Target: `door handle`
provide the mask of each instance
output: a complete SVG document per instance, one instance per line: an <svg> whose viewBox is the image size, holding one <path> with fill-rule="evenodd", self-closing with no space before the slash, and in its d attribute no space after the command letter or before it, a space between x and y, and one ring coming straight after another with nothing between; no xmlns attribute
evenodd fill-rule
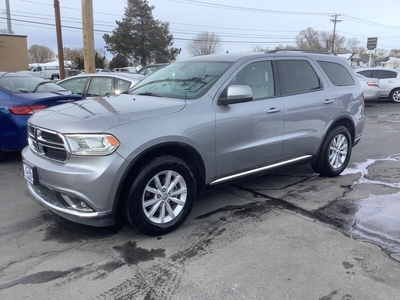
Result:
<svg viewBox="0 0 400 300"><path fill-rule="evenodd" d="M329 104L334 103L335 100L333 99L327 99L322 103L325 104Z"/></svg>
<svg viewBox="0 0 400 300"><path fill-rule="evenodd" d="M276 113L281 111L281 108L273 108L275 107L271 108L266 112L269 113Z"/></svg>

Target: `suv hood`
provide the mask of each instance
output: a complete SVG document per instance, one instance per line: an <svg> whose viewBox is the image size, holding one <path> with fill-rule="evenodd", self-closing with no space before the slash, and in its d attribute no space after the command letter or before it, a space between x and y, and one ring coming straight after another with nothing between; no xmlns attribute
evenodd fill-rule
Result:
<svg viewBox="0 0 400 300"><path fill-rule="evenodd" d="M29 122L37 126L64 133L86 133L103 132L113 127L136 121L177 112L184 108L186 104L185 100L156 97L132 95L120 95L103 98L99 97L88 100L84 100L56 106L34 113L30 118Z"/></svg>

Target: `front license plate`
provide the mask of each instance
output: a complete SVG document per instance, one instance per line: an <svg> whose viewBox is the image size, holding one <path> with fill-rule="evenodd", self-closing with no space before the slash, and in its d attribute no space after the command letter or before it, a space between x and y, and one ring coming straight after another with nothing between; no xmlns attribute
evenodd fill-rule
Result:
<svg viewBox="0 0 400 300"><path fill-rule="evenodd" d="M37 169L33 168L25 163L23 163L24 177L26 180L32 184L36 184L37 181L36 170Z"/></svg>

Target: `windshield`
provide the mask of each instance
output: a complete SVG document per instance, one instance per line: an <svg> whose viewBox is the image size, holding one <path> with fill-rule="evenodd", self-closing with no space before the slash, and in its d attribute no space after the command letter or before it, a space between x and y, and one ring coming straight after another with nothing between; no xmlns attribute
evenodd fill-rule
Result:
<svg viewBox="0 0 400 300"><path fill-rule="evenodd" d="M231 62L217 61L186 61L182 62L176 62L167 66L159 70L150 76L146 78L133 87L129 92L129 94L140 95L159 96L171 98L188 99L195 99L207 92L216 81L227 69L231 64Z"/></svg>
<svg viewBox="0 0 400 300"><path fill-rule="evenodd" d="M52 82L33 76L20 76L22 77L14 76L10 76L8 77L0 77L0 86L11 92L16 93L31 93L54 92L63 92L68 91L60 86Z"/></svg>

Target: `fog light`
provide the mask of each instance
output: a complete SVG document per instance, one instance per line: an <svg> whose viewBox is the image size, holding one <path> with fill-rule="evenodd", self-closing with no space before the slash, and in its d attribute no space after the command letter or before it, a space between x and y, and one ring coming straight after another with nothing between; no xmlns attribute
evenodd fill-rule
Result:
<svg viewBox="0 0 400 300"><path fill-rule="evenodd" d="M83 201L73 196L61 193L61 195L63 199L67 204L67 207L76 210L87 212L93 212L93 209L92 209Z"/></svg>

